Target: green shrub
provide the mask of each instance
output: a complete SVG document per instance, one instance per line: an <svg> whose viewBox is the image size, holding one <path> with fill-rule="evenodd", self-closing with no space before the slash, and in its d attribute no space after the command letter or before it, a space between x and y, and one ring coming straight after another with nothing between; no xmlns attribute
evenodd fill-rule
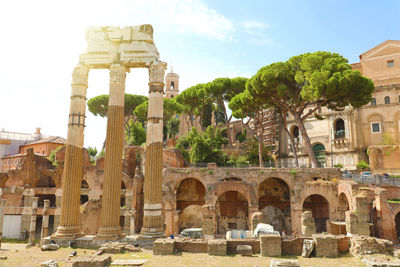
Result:
<svg viewBox="0 0 400 267"><path fill-rule="evenodd" d="M343 164L339 163L338 163L333 166L336 168L343 168Z"/></svg>
<svg viewBox="0 0 400 267"><path fill-rule="evenodd" d="M359 161L356 166L358 168L363 170L364 169L368 169L370 167L369 164L364 161Z"/></svg>

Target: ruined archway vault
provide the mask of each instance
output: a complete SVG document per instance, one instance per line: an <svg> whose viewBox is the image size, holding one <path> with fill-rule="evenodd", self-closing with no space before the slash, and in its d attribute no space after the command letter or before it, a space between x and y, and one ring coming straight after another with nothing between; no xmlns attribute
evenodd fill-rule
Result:
<svg viewBox="0 0 400 267"><path fill-rule="evenodd" d="M75 238L81 235L80 216L79 206L82 175L82 168L86 102L86 93L88 86L88 74L90 69L110 69L110 86L107 122L106 148L107 152L105 156L103 201L100 227L96 238L103 239L115 239L121 237L121 230L119 225L121 176L122 168L123 127L125 83L126 73L132 68L149 68L149 98L145 173L144 196L144 216L142 232L143 237L155 237L162 236L161 198L162 192L162 166L163 92L166 63L159 61L159 54L153 40L153 29L151 25L146 24L132 27L90 27L86 33L86 39L88 44L86 53L80 55L80 62L75 68L72 75L72 88L67 140L62 187L62 199L60 224L54 236L56 238Z"/></svg>

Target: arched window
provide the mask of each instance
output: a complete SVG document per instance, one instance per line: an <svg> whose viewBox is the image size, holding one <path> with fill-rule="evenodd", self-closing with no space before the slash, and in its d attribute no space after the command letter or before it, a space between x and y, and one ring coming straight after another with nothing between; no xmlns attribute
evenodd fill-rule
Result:
<svg viewBox="0 0 400 267"><path fill-rule="evenodd" d="M344 138L345 136L345 127L343 119L337 119L334 125L335 139L338 138Z"/></svg>
<svg viewBox="0 0 400 267"><path fill-rule="evenodd" d="M388 96L387 95L384 99L385 104L390 104L390 97Z"/></svg>
<svg viewBox="0 0 400 267"><path fill-rule="evenodd" d="M171 87L173 90L175 86L174 81L171 81Z"/></svg>
<svg viewBox="0 0 400 267"><path fill-rule="evenodd" d="M376 106L376 99L374 98L372 98L371 102L371 106Z"/></svg>

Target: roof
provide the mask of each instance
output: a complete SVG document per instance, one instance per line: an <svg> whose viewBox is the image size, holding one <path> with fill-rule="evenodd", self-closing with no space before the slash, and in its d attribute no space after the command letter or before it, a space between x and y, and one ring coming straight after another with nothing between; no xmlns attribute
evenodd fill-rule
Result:
<svg viewBox="0 0 400 267"><path fill-rule="evenodd" d="M58 136L51 136L49 137L40 139L36 141L25 144L28 145L37 144L46 143L51 143L66 144L66 139L63 138Z"/></svg>
<svg viewBox="0 0 400 267"><path fill-rule="evenodd" d="M3 159L14 158L19 157L26 156L26 153L21 154L23 153L19 154L8 155L0 158ZM47 155L39 153L34 153L34 155L42 157L47 157Z"/></svg>
<svg viewBox="0 0 400 267"><path fill-rule="evenodd" d="M398 50L400 46L400 40L388 40L370 49L359 56L361 60L363 58L368 58L368 57L380 55L379 52L383 52L381 51L385 49L387 50L387 53L392 53L395 51L392 49Z"/></svg>

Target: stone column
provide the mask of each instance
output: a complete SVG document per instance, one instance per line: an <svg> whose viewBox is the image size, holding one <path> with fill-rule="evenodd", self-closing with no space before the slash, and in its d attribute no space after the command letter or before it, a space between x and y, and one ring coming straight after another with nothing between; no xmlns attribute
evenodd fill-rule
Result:
<svg viewBox="0 0 400 267"><path fill-rule="evenodd" d="M82 235L80 221L80 197L81 183L83 172L83 149L84 135L87 85L89 69L85 66L80 64L76 66L72 75L72 89L70 107L70 111L68 123L68 131L62 183L62 192L61 207L60 222L56 232L53 238L74 238Z"/></svg>
<svg viewBox="0 0 400 267"><path fill-rule="evenodd" d="M144 209L143 226L141 232L141 236L144 238L155 238L162 237L164 234L162 214L162 172L163 150L163 98L164 76L166 67L166 63L160 61L156 61L149 67L149 96L148 117L146 147L145 175L144 184Z"/></svg>
<svg viewBox="0 0 400 267"><path fill-rule="evenodd" d="M49 220L49 210L50 202L47 198L46 200L44 200L43 214L41 236L41 238L44 238L48 236Z"/></svg>
<svg viewBox="0 0 400 267"><path fill-rule="evenodd" d="M126 68L119 64L113 64L110 68L110 88L108 108L107 133L106 138L106 147L104 171L103 194L102 201L101 224L97 236L100 239L115 239L122 237L120 225L120 211L121 189L122 167L122 153L124 137L124 130L123 126L124 116L124 103Z"/></svg>
<svg viewBox="0 0 400 267"><path fill-rule="evenodd" d="M32 208L31 219L29 237L28 246L32 245L34 244L35 236L36 225L37 213L38 201L38 197L34 197L33 199Z"/></svg>
<svg viewBox="0 0 400 267"><path fill-rule="evenodd" d="M130 216L130 235L134 235L135 233L135 227L136 221L135 223L136 211L134 210L132 210Z"/></svg>
<svg viewBox="0 0 400 267"><path fill-rule="evenodd" d="M7 200L1 199L0 202L0 249L1 247L2 233L4 217L4 212L6 201Z"/></svg>

